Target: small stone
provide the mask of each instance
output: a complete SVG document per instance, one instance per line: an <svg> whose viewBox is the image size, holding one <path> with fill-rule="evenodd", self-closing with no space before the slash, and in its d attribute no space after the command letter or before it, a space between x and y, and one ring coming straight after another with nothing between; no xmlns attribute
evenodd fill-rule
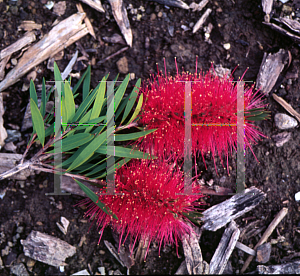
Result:
<svg viewBox="0 0 300 276"><path fill-rule="evenodd" d="M9 247L13 247L13 243L9 241L8 244Z"/></svg>
<svg viewBox="0 0 300 276"><path fill-rule="evenodd" d="M273 135L271 136L274 141L276 142L276 146L279 147L283 146L285 143L289 141L291 137L291 133L285 131L285 132L280 133L276 135Z"/></svg>
<svg viewBox="0 0 300 276"><path fill-rule="evenodd" d="M207 184L208 186L212 186L214 181L212 180L214 179L212 179L208 181Z"/></svg>
<svg viewBox="0 0 300 276"><path fill-rule="evenodd" d="M293 118L285 114L281 113L277 113L275 116L275 123L277 127L277 128L282 129L288 129L296 127L298 125L297 121Z"/></svg>
<svg viewBox="0 0 300 276"><path fill-rule="evenodd" d="M19 226L16 231L18 233L22 233L24 231L24 227L23 226Z"/></svg>
<svg viewBox="0 0 300 276"><path fill-rule="evenodd" d="M9 253L10 248L11 247L7 246L5 248L1 250L1 255L4 256L8 255Z"/></svg>
<svg viewBox="0 0 300 276"><path fill-rule="evenodd" d="M31 268L35 265L36 261L30 258L29 257L26 264L28 268Z"/></svg>
<svg viewBox="0 0 300 276"><path fill-rule="evenodd" d="M136 16L137 21L140 21L142 17L142 15L141 14L137 14L137 18Z"/></svg>
<svg viewBox="0 0 300 276"><path fill-rule="evenodd" d="M18 276L29 276L29 275L24 264L22 263L15 265L11 267L11 273L12 273Z"/></svg>
<svg viewBox="0 0 300 276"><path fill-rule="evenodd" d="M223 47L225 50L229 50L231 46L230 43L225 43L224 45L223 43Z"/></svg>
<svg viewBox="0 0 300 276"><path fill-rule="evenodd" d="M117 61L117 63L118 71L123 74L127 74L129 70L128 67L128 62L126 57L123 57Z"/></svg>
<svg viewBox="0 0 300 276"><path fill-rule="evenodd" d="M6 130L7 132L8 137L5 139L5 143L14 142L19 141L20 136L21 138L21 133L17 130L12 130L8 129Z"/></svg>
<svg viewBox="0 0 300 276"><path fill-rule="evenodd" d="M82 270L71 275L73 276L74 274L74 276L77 275L90 275L87 270L88 269L83 269L85 270Z"/></svg>
<svg viewBox="0 0 300 276"><path fill-rule="evenodd" d="M259 246L258 246L257 250L256 261L260 263L265 263L269 261L272 247L270 243L265 243Z"/></svg>
<svg viewBox="0 0 300 276"><path fill-rule="evenodd" d="M20 181L22 180L18 181L15 183L21 187L19 188L24 188L25 186L25 181Z"/></svg>
<svg viewBox="0 0 300 276"><path fill-rule="evenodd" d="M18 62L17 59L13 58L12 60L11 58L11 64L14 66L16 66Z"/></svg>
<svg viewBox="0 0 300 276"><path fill-rule="evenodd" d="M100 250L99 252L101 255L105 255L105 251L104 250Z"/></svg>
<svg viewBox="0 0 300 276"><path fill-rule="evenodd" d="M158 12L157 16L160 18L164 15L163 14L162 12Z"/></svg>
<svg viewBox="0 0 300 276"><path fill-rule="evenodd" d="M130 73L130 79L128 80L134 80L135 78L135 73Z"/></svg>
<svg viewBox="0 0 300 276"><path fill-rule="evenodd" d="M282 10L282 12L290 13L294 10L293 9L292 7L287 5L283 5Z"/></svg>
<svg viewBox="0 0 300 276"><path fill-rule="evenodd" d="M170 26L168 26L168 31L171 37L175 36L174 35L174 26L172 25Z"/></svg>
<svg viewBox="0 0 300 276"><path fill-rule="evenodd" d="M4 147L5 150L12 152L16 152L17 146L14 145L13 142L8 142L10 143L6 143Z"/></svg>
<svg viewBox="0 0 300 276"><path fill-rule="evenodd" d="M55 4L54 3L53 11L56 15L60 16L64 14L66 9L66 1L61 1L59 2Z"/></svg>
<svg viewBox="0 0 300 276"><path fill-rule="evenodd" d="M150 15L150 21L154 21L156 19L156 15L157 14L153 13Z"/></svg>
<svg viewBox="0 0 300 276"><path fill-rule="evenodd" d="M296 201L300 201L300 192L297 192L295 195L295 199Z"/></svg>

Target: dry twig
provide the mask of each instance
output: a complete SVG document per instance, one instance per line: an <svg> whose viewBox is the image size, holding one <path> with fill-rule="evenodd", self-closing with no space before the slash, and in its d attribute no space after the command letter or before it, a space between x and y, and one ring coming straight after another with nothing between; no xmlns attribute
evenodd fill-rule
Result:
<svg viewBox="0 0 300 276"><path fill-rule="evenodd" d="M271 223L259 241L254 248L254 250L256 250L258 246L259 246L265 242L266 242L268 238L272 233L277 226L286 215L288 211L288 208L283 208L276 216ZM249 256L243 266L241 270L241 273L244 273L253 259L254 258L253 256Z"/></svg>

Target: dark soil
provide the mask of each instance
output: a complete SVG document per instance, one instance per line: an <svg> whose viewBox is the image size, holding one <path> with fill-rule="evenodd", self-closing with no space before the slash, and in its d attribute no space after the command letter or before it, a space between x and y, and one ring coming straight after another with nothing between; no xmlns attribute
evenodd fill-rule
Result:
<svg viewBox="0 0 300 276"><path fill-rule="evenodd" d="M164 67L163 58L166 57L167 71L174 75L176 71L174 60L176 55L179 67L191 72L195 72L195 61L198 54L198 70L208 71L212 61L232 70L239 65L234 73L236 81L249 68L244 78L247 81L255 81L260 67L264 52L271 52L283 48L290 51L293 58L291 69L299 63L299 46L290 39L279 34L262 24L264 15L260 0L238 0L210 1L207 6L213 10L204 26L212 22L211 44L204 41L204 33L202 29L192 35L192 29L184 31L181 26L197 22L202 13L165 6L157 3L137 0L130 1L124 0L126 8L131 3L134 8L145 7L140 21L134 20L137 16L127 11L133 34L133 47L102 64L92 66L92 88L109 72L112 80L118 73L116 62L124 55L127 59L130 73L135 73L136 80L130 82L130 89L138 78L147 79L151 73L157 72L156 62L161 71ZM64 274L57 269L37 261L29 275L68 275L90 267L92 273L97 272L97 267L104 266L106 271L119 269L125 275L126 269L122 267L106 248L103 241L108 240L117 246L110 229L105 230L99 246L97 244L99 236L94 225L88 233L90 223L83 219L84 210L73 206L82 199L79 195L46 197L45 193L53 192L53 175L41 173L27 179L24 184L16 181L8 180L1 181L1 190L8 188L3 199L0 199L0 249L4 249L10 244L8 255L0 252L4 268L0 270L1 275L10 275L10 266L20 262L29 263L24 256L20 239L25 239L33 229L59 238L77 247L76 254L67 260ZM253 150L259 162L258 164L250 150L246 155L246 187L255 186L267 194L267 198L252 211L236 221L240 228L253 221L260 220L259 226L264 230L259 234L239 241L250 247L256 245L264 231L279 211L284 207L288 207L288 214L269 238L276 239L280 235L284 236L285 241L272 245L271 259L265 265L277 264L292 261L293 253L298 252L300 244L300 234L296 231L300 226L299 204L295 201L294 194L300 190L300 165L299 128L288 130L293 136L283 147L277 147L272 139L264 139L254 146ZM43 25L40 35L45 34L51 29L51 25L58 17L42 5L47 1L0 1L0 49L3 49L25 34L17 28L23 20L31 20ZM91 61L94 57L96 62L121 49L125 45L106 43L102 38L120 32L107 1L101 1L107 13L99 13L83 3L83 8L92 22L96 34L97 40L88 35L79 40L85 49L94 49L89 52ZM151 246L146 264L132 266L130 274L174 274L184 259L183 251L180 244L178 260L175 247L166 247L159 259L157 246ZM21 92L22 84L27 81L25 77L7 89L4 98L5 113L4 118L5 129L11 129L10 123L21 128L22 121L29 98L29 91ZM206 160L208 170L206 170L200 157L197 168L203 171L202 176L206 181L213 179L214 184L236 190L235 158L231 159L229 165L233 168L230 177L218 161L218 175L216 175L213 162L210 158ZM221 229L216 232L204 232L200 243L204 260L209 263L225 229ZM299 112L300 108L299 95L299 77L290 81L283 77L282 84L283 98ZM280 132L275 126L274 115L279 112L287 113L272 97L266 97L271 113L271 120L256 123L262 132L269 137ZM236 248L230 259L233 274L238 273L248 256ZM47 61L36 68L38 74L34 84L41 84L43 76L47 80L53 80L53 73L47 69ZM63 59L57 62L60 69L63 70L78 47L74 44L65 50ZM66 236L55 226L62 215L71 222ZM66 18L77 11L75 5L78 1L67 1L66 13L59 19ZM207 204L205 209L230 197L209 196L205 198ZM25 140L24 145L19 146L16 152L22 154L30 136L30 130L23 132L20 141ZM282 12L282 2L274 1L273 9L279 16ZM254 271L258 264L253 260L246 272ZM170 36L168 29L170 25L174 26L174 36ZM226 51L223 47L223 43L230 43L231 48ZM79 248L78 244L84 235L86 239ZM17 230L22 233L16 240ZM185 0L188 6L193 0ZM120 81L126 76L121 73ZM292 9L296 8L288 2ZM33 150L28 153L31 157Z"/></svg>

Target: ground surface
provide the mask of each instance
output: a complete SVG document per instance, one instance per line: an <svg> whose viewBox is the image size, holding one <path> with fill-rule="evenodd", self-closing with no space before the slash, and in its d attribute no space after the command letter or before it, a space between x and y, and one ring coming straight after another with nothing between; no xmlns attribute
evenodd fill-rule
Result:
<svg viewBox="0 0 300 276"><path fill-rule="evenodd" d="M119 72L116 63L122 56L127 58L130 73L135 73L136 78L147 79L151 72L156 72L156 63L163 70L163 57L166 57L168 71L174 74L176 70L174 59L176 55L179 67L194 73L196 56L198 55L198 68L207 71L212 61L232 70L239 64L234 74L236 80L249 67L245 77L246 81L255 81L260 67L264 51L277 51L280 47L290 51L294 60L291 67L296 66L299 59L299 46L291 40L271 30L261 23L264 16L259 0L236 0L212 1L206 6L213 10L205 24L212 23L211 44L204 41L204 33L202 29L192 34L190 23L196 23L202 13L165 6L154 2L124 0L127 8L131 3L134 8L144 7L144 12L137 11L142 15L140 22L136 20L137 15L128 11L128 15L133 33L133 47L121 54L100 65L92 66L92 87L109 71L112 78ZM59 238L77 247L77 253L67 261L68 265L65 269L67 275L90 267L94 274L100 265L113 270L119 269L124 275L126 271L115 259L106 248L103 242L105 239L115 243L110 229L105 229L101 243L97 247L98 237L96 226L87 233L90 224L83 219L84 210L73 206L82 198L78 196L45 196L45 192L53 192L53 175L41 173L20 184L10 180L1 181L1 189L9 188L0 203L0 250L10 245L8 253L2 250L1 257L5 268L1 269L1 275L9 275L9 265L23 262L28 265L29 260L24 259L23 248L19 239L25 239L32 230L40 231ZM293 252L298 252L300 244L300 234L296 231L300 226L299 204L295 201L294 196L300 189L300 164L299 129L291 129L292 137L283 147L277 148L273 139L264 139L252 148L259 162L258 164L250 150L246 156L246 184L249 188L252 184L267 193L267 198L256 208L247 214L248 222L259 221L258 226L264 230L283 207L289 207L288 214L271 236L274 240L280 235L285 236L285 241L272 246L271 258L267 265L291 261ZM5 48L22 36L23 32L17 30L22 20L33 20L37 23L43 24L42 33L46 35L57 16L43 6L44 1L0 1L0 49ZM80 40L85 49L94 49L89 52L90 60L94 57L97 62L125 46L103 42L103 37L121 33L113 18L108 1L102 1L107 14L99 13L87 6L83 6L93 24L97 40L88 35ZM184 258L183 249L179 248L180 260L176 255L175 247L166 248L159 259L157 247L151 246L149 255L145 264L131 267L131 274L174 274ZM10 123L20 128L29 96L29 91L21 92L25 78L9 88L3 102L6 109L4 116L5 128L11 129ZM199 169L204 171L202 177L207 181L213 178L214 184L235 189L235 159L230 160L230 165L233 169L230 177L218 162L219 176L215 172L213 162L207 158L207 172L199 159ZM200 244L204 259L209 263L220 239L224 229L214 232L204 232ZM299 78L288 81L283 79L281 92L284 99L300 112L299 92ZM271 120L257 123L263 133L269 137L280 132L275 126L274 115L278 112L286 113L282 107L270 97L265 100L270 104ZM59 270L37 261L32 269L32 275L60 275ZM230 259L233 273L239 272L247 255L235 249ZM35 83L40 85L43 76L48 80L54 79L45 62L36 69L40 69ZM62 215L71 221L68 232L65 237L55 225ZM65 50L64 59L57 61L60 69L64 69L76 48L75 44ZM66 18L76 12L75 1L67 1L67 10L61 18ZM206 208L229 198L212 196L206 199ZM243 243L253 247L261 237L261 233L255 236L243 239ZM280 15L283 9L281 2L274 1L274 11ZM30 131L22 132L21 140L28 141ZM236 221L240 227L244 227L247 222L241 218ZM257 263L253 260L247 271L255 270ZM26 144L17 148L17 153L23 153ZM226 51L223 47L223 43L230 43L231 48ZM169 33L170 25L174 27L174 36ZM86 239L79 248L78 244L84 235ZM20 238L14 240L18 230ZM185 32L182 25L189 27ZM120 74L121 80L126 75ZM185 2L190 5L191 0ZM287 3L294 9L294 5Z"/></svg>

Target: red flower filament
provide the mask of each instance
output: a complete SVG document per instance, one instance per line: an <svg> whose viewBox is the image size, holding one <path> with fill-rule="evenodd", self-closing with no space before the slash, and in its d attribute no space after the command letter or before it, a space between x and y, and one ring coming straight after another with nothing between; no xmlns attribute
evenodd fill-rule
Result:
<svg viewBox="0 0 300 276"><path fill-rule="evenodd" d="M146 100L143 105L142 110L139 116L139 124L147 126L147 129L157 128L156 131L138 139L133 143L138 144L139 149L161 157L168 158L174 160L184 158L185 124L184 110L185 104L185 81L192 81L191 86L191 99L192 105L191 118L192 152L195 156L201 154L205 165L204 154L211 152L215 162L215 156L219 155L223 166L222 157L227 156L227 170L228 168L228 153L237 148L237 86L231 77L225 76L221 78L210 73L204 74L193 74L184 72L174 77L170 76L164 76L160 73L139 91L146 96ZM247 119L246 112L251 109L264 107L260 96L256 96L258 92L254 93L254 86L244 89L244 109L245 113L244 122L244 136L245 148L250 148L254 155L250 144L255 144L260 138L260 136L265 137L250 120Z"/></svg>
<svg viewBox="0 0 300 276"><path fill-rule="evenodd" d="M191 211L198 211L197 207L200 203L194 202L203 196L199 192L199 189L193 184L193 193L199 193L196 195L177 195L183 192L184 183L183 174L180 170L172 171L167 163L162 162L158 160L140 160L132 159L129 166L126 165L117 170L115 180L116 186L115 193L123 193L123 195L99 195L99 200L111 209L111 211L119 218L117 220L106 214L93 202L89 199L83 200L79 205L84 205L89 203L88 210L84 215L90 217L97 222L98 228L101 224L102 229L109 225L120 234L120 240L119 247L122 243L122 238L126 234L123 243L127 239L128 235L135 238L132 248L132 251L137 238L144 240L148 237L149 243L145 257L146 258L151 240L159 242L159 255L163 240L165 244L169 243L178 245L178 239L181 239L182 235L189 232L193 229L186 224L187 219L183 213L187 213ZM99 192L105 194L105 188ZM99 244L101 239L103 230L99 239Z"/></svg>

